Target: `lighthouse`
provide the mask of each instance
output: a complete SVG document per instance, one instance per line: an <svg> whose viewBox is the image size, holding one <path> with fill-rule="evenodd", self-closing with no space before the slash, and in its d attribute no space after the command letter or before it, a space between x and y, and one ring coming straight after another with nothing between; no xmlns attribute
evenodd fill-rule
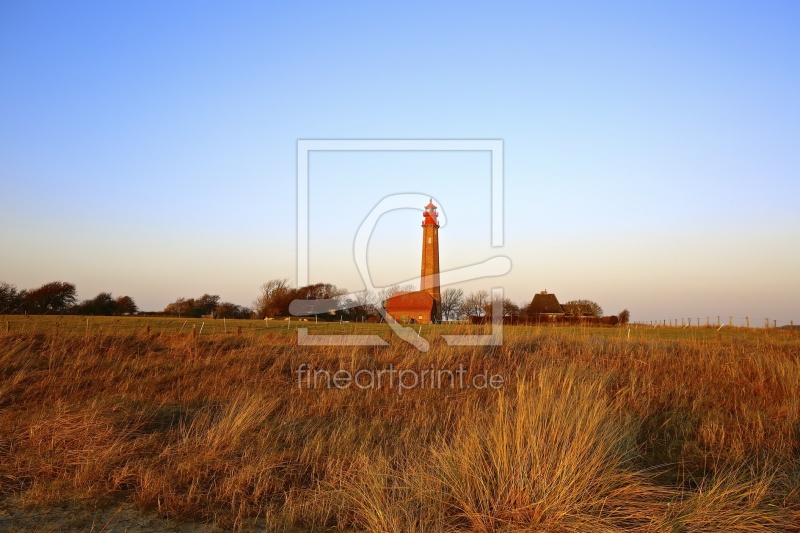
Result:
<svg viewBox="0 0 800 533"><path fill-rule="evenodd" d="M441 318L440 274L439 265L439 249L438 232L439 228L437 208L430 199L429 204L425 206L422 224L423 233L420 290L427 292L432 296L436 304L433 320L439 322Z"/></svg>
<svg viewBox="0 0 800 533"><path fill-rule="evenodd" d="M433 203L431 199L424 209L422 224L422 254L420 278L420 290L411 292L397 292L387 299L386 312L400 323L415 323L424 324L441 322L441 306L439 258L439 228L437 208Z"/></svg>

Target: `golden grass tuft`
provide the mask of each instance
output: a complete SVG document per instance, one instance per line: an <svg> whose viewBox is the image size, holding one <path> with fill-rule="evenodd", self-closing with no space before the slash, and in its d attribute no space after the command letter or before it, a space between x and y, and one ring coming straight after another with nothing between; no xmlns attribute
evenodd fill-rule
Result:
<svg viewBox="0 0 800 533"><path fill-rule="evenodd" d="M563 531L610 531L616 528L649 530L654 518L663 514L665 491L654 486L646 475L634 470L636 427L620 420L604 396L605 380L568 367L564 369L546 368L534 377L535 382L520 381L511 396L501 394L495 407L488 413L476 409L464 415L465 419L453 437L436 446L430 470L449 508L475 531L495 531L533 527Z"/></svg>

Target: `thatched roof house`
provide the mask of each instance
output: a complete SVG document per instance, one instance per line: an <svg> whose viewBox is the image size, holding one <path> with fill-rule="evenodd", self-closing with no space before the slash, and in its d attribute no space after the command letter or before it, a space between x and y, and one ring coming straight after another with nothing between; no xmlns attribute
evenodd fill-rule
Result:
<svg viewBox="0 0 800 533"><path fill-rule="evenodd" d="M565 311L559 303L555 295L549 293L545 290L535 295L527 310L527 315L535 317L561 317L565 315Z"/></svg>

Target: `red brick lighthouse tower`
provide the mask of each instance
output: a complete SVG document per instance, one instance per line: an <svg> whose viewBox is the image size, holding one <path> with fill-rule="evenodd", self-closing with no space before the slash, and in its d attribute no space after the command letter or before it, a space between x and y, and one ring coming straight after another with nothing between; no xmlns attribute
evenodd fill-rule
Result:
<svg viewBox="0 0 800 533"><path fill-rule="evenodd" d="M438 229L439 229L437 207L433 204L431 199L424 212L422 225L423 231L423 239L421 271L420 291L429 293L435 301L433 312L432 321L441 322L441 306L440 281Z"/></svg>
<svg viewBox="0 0 800 533"><path fill-rule="evenodd" d="M423 231L423 239L420 290L411 292L396 292L388 298L385 306L386 312L394 318L397 322L425 324L441 322L442 315L441 309L438 230L439 228L437 208L431 201L425 208L422 225Z"/></svg>

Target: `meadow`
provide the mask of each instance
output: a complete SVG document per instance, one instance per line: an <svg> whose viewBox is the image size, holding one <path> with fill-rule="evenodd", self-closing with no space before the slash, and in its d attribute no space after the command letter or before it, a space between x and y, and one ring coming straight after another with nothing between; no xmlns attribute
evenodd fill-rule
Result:
<svg viewBox="0 0 800 533"><path fill-rule="evenodd" d="M800 531L800 335L788 330L692 328L506 326L502 346L448 347L441 333L484 333L483 326L422 326L416 331L431 342L431 351L421 354L380 324L310 323L161 318L37 317L0 316L0 497L33 513L62 506L112 509L122 504L185 524L212 524L217 528L269 531L625 531L689 532L720 531ZM299 379L298 368L328 373L391 369L466 369L465 386L401 388L385 383L373 388L311 386ZM378 333L390 346L296 346L297 325L319 334ZM502 388L471 385L479 375L503 375Z"/></svg>

